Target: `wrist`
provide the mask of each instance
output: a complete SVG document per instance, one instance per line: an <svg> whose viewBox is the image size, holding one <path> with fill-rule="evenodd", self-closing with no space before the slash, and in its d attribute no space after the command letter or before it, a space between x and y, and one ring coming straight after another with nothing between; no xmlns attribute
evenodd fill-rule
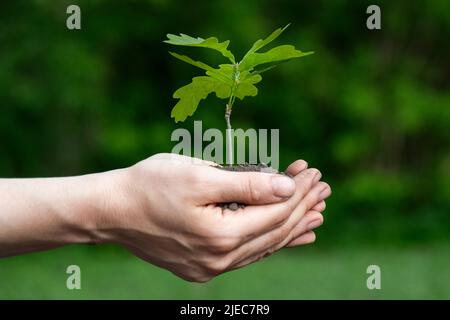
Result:
<svg viewBox="0 0 450 320"><path fill-rule="evenodd" d="M133 167L120 169L94 175L92 185L92 191L91 198L87 203L91 203L91 208L87 210L93 212L87 220L79 219L77 224L89 235L90 243L121 243L120 238L121 230L125 228L128 223L127 220L132 219L129 215L135 211L137 206L139 206L139 202L136 196L136 191L132 184L133 180Z"/></svg>
<svg viewBox="0 0 450 320"><path fill-rule="evenodd" d="M128 169L119 169L111 171L77 177L77 193L73 189L69 197L73 204L68 206L73 210L66 211L65 216L66 225L73 237L70 242L75 243L101 243L112 242L112 230L119 228L125 210L127 198L124 193L128 184Z"/></svg>

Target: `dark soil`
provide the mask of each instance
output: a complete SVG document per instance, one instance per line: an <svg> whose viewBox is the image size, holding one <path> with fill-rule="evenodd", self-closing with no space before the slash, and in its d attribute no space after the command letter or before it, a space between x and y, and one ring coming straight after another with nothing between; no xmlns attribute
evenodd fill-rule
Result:
<svg viewBox="0 0 450 320"><path fill-rule="evenodd" d="M277 173L293 177L289 174L284 172L280 172L270 167L265 164L244 164L242 165L233 165L221 166L217 166L218 169L229 171L238 172L254 172L273 173ZM235 211L241 208L245 208L245 204L233 202L231 203L222 203L218 205L224 209L229 209Z"/></svg>

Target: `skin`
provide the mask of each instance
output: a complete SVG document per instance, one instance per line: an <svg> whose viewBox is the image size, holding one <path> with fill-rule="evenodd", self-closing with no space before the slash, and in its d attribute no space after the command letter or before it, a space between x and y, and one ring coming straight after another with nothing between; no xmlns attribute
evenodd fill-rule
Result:
<svg viewBox="0 0 450 320"><path fill-rule="evenodd" d="M148 262L166 269L188 281L205 282L222 273L248 265L285 247L290 247L312 243L315 239L314 229L323 223L322 211L326 208L324 200L331 194L330 186L320 181L321 175L317 169L307 169L306 162L299 160L290 165L287 171L293 175L292 179L284 176L266 173L231 172L219 170L206 161L170 154L158 154L127 168L107 172L75 177L26 179L0 179L0 257L49 249L68 244L83 243L113 243L123 245L134 254ZM224 202L239 202L248 205L234 212L217 205Z"/></svg>

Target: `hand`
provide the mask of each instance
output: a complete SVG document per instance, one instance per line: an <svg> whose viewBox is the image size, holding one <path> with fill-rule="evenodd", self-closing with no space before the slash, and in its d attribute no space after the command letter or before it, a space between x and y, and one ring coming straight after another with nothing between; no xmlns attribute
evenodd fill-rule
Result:
<svg viewBox="0 0 450 320"><path fill-rule="evenodd" d="M228 172L213 167L208 162L171 154L160 154L143 161L128 169L123 170L113 187L110 204L99 218L97 235L100 242L112 242L122 244L140 258L171 271L186 280L204 282L221 273L247 265L283 247L305 243L311 240L308 225L314 221L323 219L320 213L324 199L330 195L329 185L319 181L321 177L319 170L306 168L306 162L297 162L288 169L296 174L293 179L276 174L237 172ZM245 208L235 211L219 208L218 203L237 202L248 204Z"/></svg>
<svg viewBox="0 0 450 320"><path fill-rule="evenodd" d="M309 244L315 242L316 236L313 230L319 227L323 224L324 218L322 213L326 208L326 202L323 200L321 200L309 211L305 214L295 228L294 237L285 247L294 247ZM290 175L295 176L305 169L308 165L302 160L297 160L289 166L286 170ZM325 193L331 194L331 189L326 189Z"/></svg>

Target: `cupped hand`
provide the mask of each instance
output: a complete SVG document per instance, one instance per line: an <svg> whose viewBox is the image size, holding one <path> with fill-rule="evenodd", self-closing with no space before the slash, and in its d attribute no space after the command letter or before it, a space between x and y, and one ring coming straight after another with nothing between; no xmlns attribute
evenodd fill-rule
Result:
<svg viewBox="0 0 450 320"><path fill-rule="evenodd" d="M312 242L314 235L311 230L322 223L323 218L320 212L324 209L324 201L330 194L330 188L325 182L319 182L321 175L317 169L307 169L305 161L297 161L288 168L293 178L275 174L252 172L231 172L218 169L208 162L174 154L158 154L122 171L112 190L110 206L99 219L98 235L102 242L113 242L123 245L140 258L169 270L180 277L189 281L204 282L224 272L245 266L286 246L293 246ZM232 211L221 208L218 204L227 202L245 203L247 207Z"/></svg>

